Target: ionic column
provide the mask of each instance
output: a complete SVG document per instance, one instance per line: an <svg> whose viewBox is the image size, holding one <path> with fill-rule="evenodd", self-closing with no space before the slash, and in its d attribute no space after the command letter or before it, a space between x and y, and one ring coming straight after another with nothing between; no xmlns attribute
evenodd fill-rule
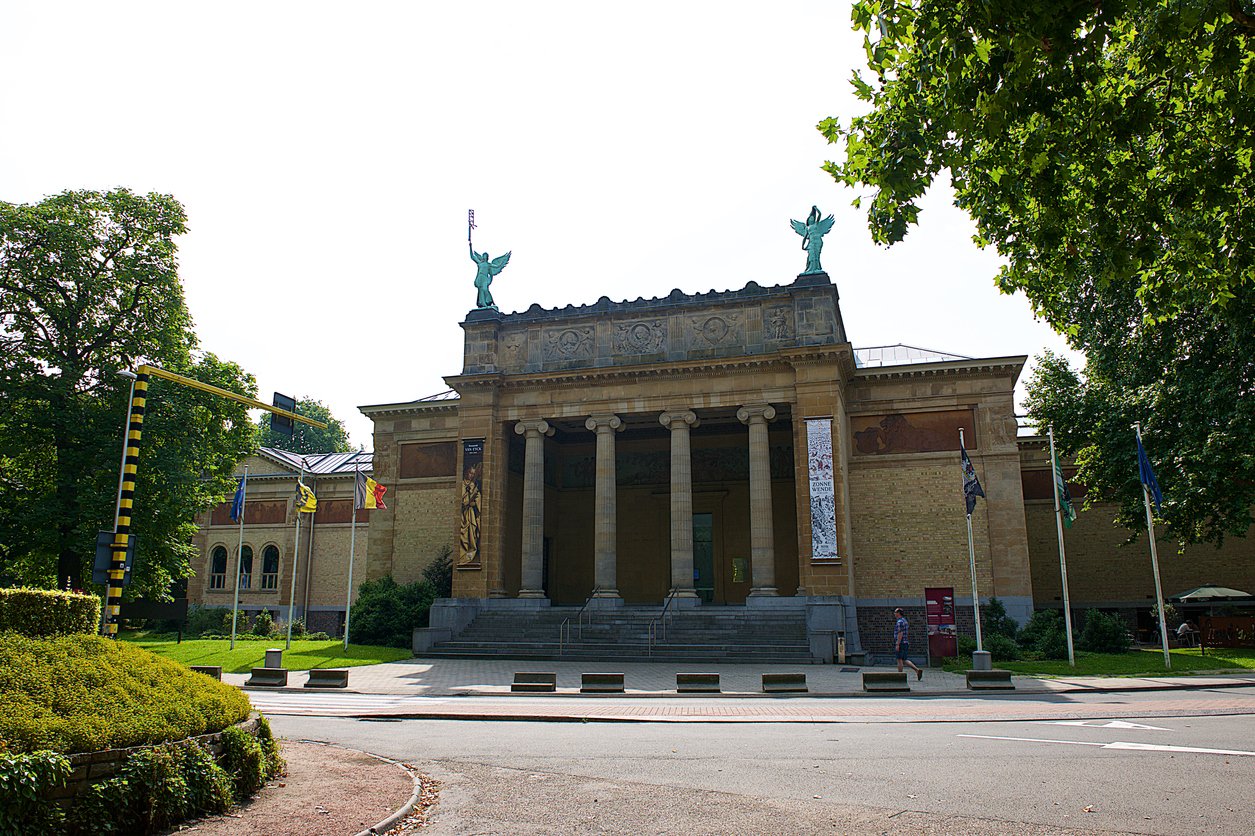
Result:
<svg viewBox="0 0 1255 836"><path fill-rule="evenodd" d="M595 492L595 568L594 583L597 588L594 597L619 600L617 585L616 539L617 535L617 496L614 433L622 430L623 422L616 414L591 416L586 422L586 428L596 432L596 469Z"/></svg>
<svg viewBox="0 0 1255 836"><path fill-rule="evenodd" d="M694 585L694 568L692 522L692 474L690 444L690 429L701 423L693 410L665 412L659 418L661 424L670 430L671 444L670 489L670 521L671 587L676 590L676 598L698 600Z"/></svg>
<svg viewBox="0 0 1255 836"><path fill-rule="evenodd" d="M777 594L774 581L774 537L772 511L770 462L767 422L775 418L776 412L771 405L747 405L738 410L737 418L749 427L750 513L751 539L751 596L773 596Z"/></svg>
<svg viewBox="0 0 1255 836"><path fill-rule="evenodd" d="M533 420L516 422L515 432L525 437L525 459L523 493L521 580L520 598L544 598L543 583L544 475L544 437L553 435L554 431L545 420Z"/></svg>

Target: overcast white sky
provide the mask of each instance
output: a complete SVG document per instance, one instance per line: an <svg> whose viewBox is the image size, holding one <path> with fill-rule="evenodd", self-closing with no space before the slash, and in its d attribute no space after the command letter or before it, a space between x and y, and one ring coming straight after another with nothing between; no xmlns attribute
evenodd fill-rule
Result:
<svg viewBox="0 0 1255 836"><path fill-rule="evenodd" d="M804 219L813 203L838 219L824 243L824 266L837 284L848 334L856 347L901 343L972 356L1031 355L1066 346L1019 298L1001 295L993 284L998 257L971 244L972 225L940 188L926 200L920 227L892 250L875 247L847 191L819 169L835 153L813 127L823 117L859 112L846 80L864 57L845 2L429 3L71 3L43 1L0 5L0 63L5 125L0 134L0 200L29 203L69 188L127 188L173 194L188 210L190 232L180 240L181 274L203 348L240 363L257 377L263 400L276 391L323 400L369 450L371 428L358 405L412 400L447 389L441 377L461 371L462 320L475 303L474 269L466 250L466 212L476 209L476 249L514 255L491 289L502 312L638 297L790 283L806 263L789 218Z"/></svg>

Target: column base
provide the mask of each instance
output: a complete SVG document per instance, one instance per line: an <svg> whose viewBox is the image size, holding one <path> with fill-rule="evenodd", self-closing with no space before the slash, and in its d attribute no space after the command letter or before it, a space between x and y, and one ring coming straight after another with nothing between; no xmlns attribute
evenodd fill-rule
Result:
<svg viewBox="0 0 1255 836"><path fill-rule="evenodd" d="M671 607L676 608L691 608L701 606L702 600L693 589L678 589L671 597Z"/></svg>
<svg viewBox="0 0 1255 836"><path fill-rule="evenodd" d="M521 589L519 592L517 597L521 599L545 599L547 597L544 591L540 589Z"/></svg>
<svg viewBox="0 0 1255 836"><path fill-rule="evenodd" d="M587 605L591 608L613 608L623 606L623 601L618 593L617 589L603 589L595 593L589 600Z"/></svg>

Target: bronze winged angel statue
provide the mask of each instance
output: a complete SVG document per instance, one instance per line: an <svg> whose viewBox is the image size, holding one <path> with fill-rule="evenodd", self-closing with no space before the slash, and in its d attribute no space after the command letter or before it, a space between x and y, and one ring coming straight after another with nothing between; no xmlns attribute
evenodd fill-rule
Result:
<svg viewBox="0 0 1255 836"><path fill-rule="evenodd" d="M487 253L476 253L468 241L471 259L477 264L477 272L473 283L477 289L477 307L497 309L489 289L493 278L502 271L509 262L512 251L490 261Z"/></svg>
<svg viewBox="0 0 1255 836"><path fill-rule="evenodd" d="M790 221L795 232L803 237L802 248L808 252L806 268L802 275L816 274L825 272L819 263L822 250L822 237L830 231L834 223L834 216L830 215L821 219L820 211L814 205L805 223L795 220Z"/></svg>

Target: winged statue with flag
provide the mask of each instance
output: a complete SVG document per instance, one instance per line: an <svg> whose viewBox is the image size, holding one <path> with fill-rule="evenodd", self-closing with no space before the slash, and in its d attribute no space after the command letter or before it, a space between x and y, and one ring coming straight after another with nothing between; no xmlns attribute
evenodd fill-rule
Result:
<svg viewBox="0 0 1255 836"><path fill-rule="evenodd" d="M824 273L820 260L823 242L821 238L831 230L835 221L833 214L821 219L821 214L817 207L813 205L811 212L805 223L795 220L789 220L795 232L803 237L802 248L808 252L806 268L802 275L806 275Z"/></svg>

